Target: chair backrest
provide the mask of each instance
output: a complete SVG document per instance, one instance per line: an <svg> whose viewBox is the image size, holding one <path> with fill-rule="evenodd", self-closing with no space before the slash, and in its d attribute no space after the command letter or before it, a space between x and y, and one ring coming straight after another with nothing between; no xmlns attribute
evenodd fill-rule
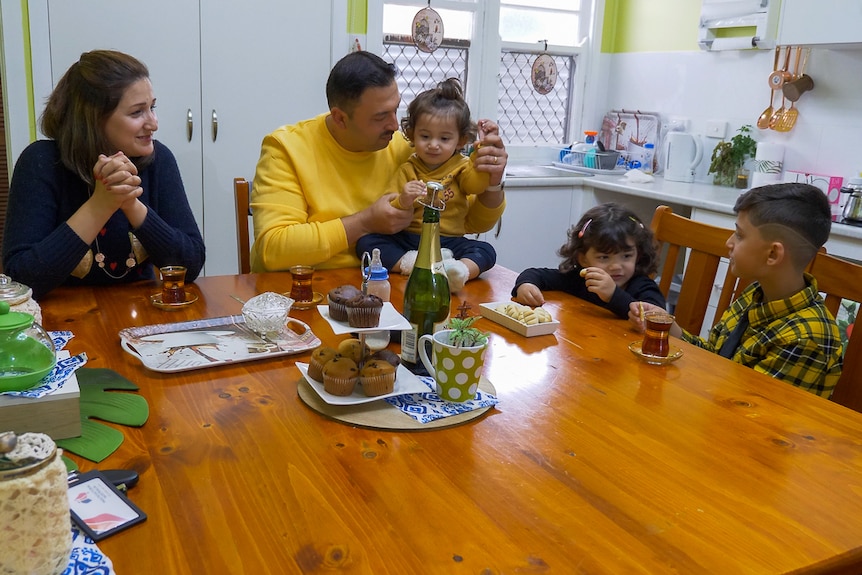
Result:
<svg viewBox="0 0 862 575"><path fill-rule="evenodd" d="M234 178L234 186L237 236L237 248L239 267L239 272L242 274L250 273L250 252L249 219L251 215L250 206L250 183L244 178Z"/></svg>
<svg viewBox="0 0 862 575"><path fill-rule="evenodd" d="M686 258L678 299L673 312L679 325L693 334L700 333L719 270L720 261L728 255L727 241L733 230L695 221L673 213L671 207L660 205L656 209L650 226L658 242L668 249L660 271L659 289L668 299L671 284L680 258ZM742 290L744 286L725 264L722 268L727 270L722 283L713 323L718 320L730 304Z"/></svg>
<svg viewBox="0 0 862 575"><path fill-rule="evenodd" d="M846 299L858 303L862 302L862 265L828 254L822 250L815 257L808 270L817 280L819 291L825 294L826 307L837 317L842 300ZM845 352L842 374L831 400L862 413L862 335L853 337L852 328Z"/></svg>

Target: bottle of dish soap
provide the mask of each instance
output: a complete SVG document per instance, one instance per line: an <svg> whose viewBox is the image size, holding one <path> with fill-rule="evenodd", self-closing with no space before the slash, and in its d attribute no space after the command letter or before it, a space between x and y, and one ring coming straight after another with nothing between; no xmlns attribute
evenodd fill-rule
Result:
<svg viewBox="0 0 862 575"><path fill-rule="evenodd" d="M581 166L594 169L598 167L597 156L596 131L584 131L585 138L583 143L575 144L572 148L574 158L573 165L581 165Z"/></svg>

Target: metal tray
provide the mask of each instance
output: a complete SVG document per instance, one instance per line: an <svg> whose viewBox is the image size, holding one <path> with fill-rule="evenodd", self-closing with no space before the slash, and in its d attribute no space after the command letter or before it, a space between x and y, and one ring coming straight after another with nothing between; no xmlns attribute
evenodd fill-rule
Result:
<svg viewBox="0 0 862 575"><path fill-rule="evenodd" d="M199 369L220 365L302 353L320 346L321 342L308 325L297 319L289 318L285 327L278 335L263 337L252 331L246 324L242 315L237 315L209 319L126 328L118 332L123 350L138 358L148 368L154 371L169 373Z"/></svg>

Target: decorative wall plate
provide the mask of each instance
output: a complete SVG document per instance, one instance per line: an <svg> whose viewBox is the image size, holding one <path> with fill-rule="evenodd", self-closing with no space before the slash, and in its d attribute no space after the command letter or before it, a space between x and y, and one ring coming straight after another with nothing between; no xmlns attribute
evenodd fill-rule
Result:
<svg viewBox="0 0 862 575"><path fill-rule="evenodd" d="M556 83L558 73L556 65L552 57L547 54L540 54L533 63L531 73L532 84L535 90L540 94L545 95L552 91Z"/></svg>
<svg viewBox="0 0 862 575"><path fill-rule="evenodd" d="M420 10L414 17L412 25L412 35L414 43L420 51L431 53L435 51L443 41L444 29L442 20L439 14L429 6Z"/></svg>

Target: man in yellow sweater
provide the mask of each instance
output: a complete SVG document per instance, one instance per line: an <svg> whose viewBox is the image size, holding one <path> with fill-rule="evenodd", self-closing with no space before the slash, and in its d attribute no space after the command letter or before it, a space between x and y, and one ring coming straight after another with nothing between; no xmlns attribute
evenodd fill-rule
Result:
<svg viewBox="0 0 862 575"><path fill-rule="evenodd" d="M355 251L356 240L369 233L391 234L406 228L411 222L413 211L396 209L390 202L397 194L383 192L396 169L411 155L412 149L399 130L397 114L400 96L395 79L396 68L369 52L360 51L346 55L332 68L326 87L329 112L293 125L283 126L264 138L254 180L251 200L255 238L251 255L252 272L285 270L294 264L309 264L321 269L360 266ZM506 163L507 155L495 123L485 121L486 136L474 159L476 169L490 174L490 187L471 208L471 217L495 223L504 209L504 193L500 187Z"/></svg>

